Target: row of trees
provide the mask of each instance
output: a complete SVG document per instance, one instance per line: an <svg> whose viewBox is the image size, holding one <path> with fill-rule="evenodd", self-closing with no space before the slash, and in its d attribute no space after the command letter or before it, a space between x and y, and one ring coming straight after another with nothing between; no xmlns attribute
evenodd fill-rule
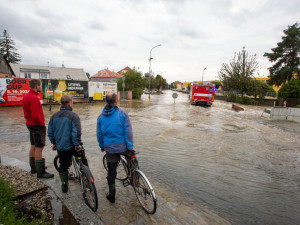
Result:
<svg viewBox="0 0 300 225"><path fill-rule="evenodd" d="M149 78L143 77L141 73L134 69L122 74L125 78L124 83L125 84L124 91L132 91L133 97L135 99L139 99L143 93L143 92L145 88L149 88ZM159 74L157 74L156 77L152 76L150 78L150 90L157 89L158 91L161 87L164 89L168 87L168 85L165 78L164 78ZM120 79L117 80L117 86L118 90L123 90L123 86L122 85L123 81L121 77Z"/></svg>
<svg viewBox="0 0 300 225"><path fill-rule="evenodd" d="M218 74L220 79L223 83L223 90L228 91L237 91L243 96L244 94L258 96L263 98L265 92L274 92L270 85L278 85L285 84L290 81L295 73L300 74L300 50L300 32L299 23L295 23L294 25L288 27L284 32L285 36L282 37L282 41L278 43L276 48L271 48L272 52L263 54L275 65L269 68L270 75L269 76L268 84L259 81L254 79L254 75L260 66L255 55L249 55L243 47L242 51L235 53L233 59L228 63L223 63ZM286 88L281 88L280 92L286 91Z"/></svg>

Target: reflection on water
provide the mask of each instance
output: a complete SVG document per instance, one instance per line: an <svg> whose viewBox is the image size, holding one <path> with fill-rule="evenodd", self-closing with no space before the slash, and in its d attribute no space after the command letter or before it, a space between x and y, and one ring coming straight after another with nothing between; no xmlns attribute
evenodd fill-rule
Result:
<svg viewBox="0 0 300 225"><path fill-rule="evenodd" d="M299 192L300 182L300 126L296 123L284 121L272 121L266 118L259 118L265 107L251 106L245 106L245 111L237 112L231 110L231 104L223 101L216 101L212 107L191 106L188 101L188 96L180 93L174 104L170 91L163 95L152 97L150 102L145 95L141 100L121 102L120 107L126 110L129 114L132 122L136 149L140 152L139 157L142 169L150 179L170 187L192 204L205 204L231 219L236 224L300 224L300 196ZM21 107L12 107L8 108L0 108L1 122L0 138L1 142L26 142L28 135L24 125L23 113ZM96 138L96 121L104 106L103 102L96 104L74 104L74 111L79 114L82 122L83 141L91 156L100 150ZM51 113L45 105L44 107L47 124L51 115L58 110L60 106L53 106ZM14 134L11 138L7 139L10 134Z"/></svg>

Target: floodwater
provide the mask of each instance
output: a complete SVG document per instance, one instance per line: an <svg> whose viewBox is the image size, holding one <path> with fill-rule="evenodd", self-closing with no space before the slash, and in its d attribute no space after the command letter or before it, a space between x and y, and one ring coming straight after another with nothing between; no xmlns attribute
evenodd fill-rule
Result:
<svg viewBox="0 0 300 225"><path fill-rule="evenodd" d="M162 95L151 96L151 102L145 94L141 100L129 101L122 101L119 106L126 110L130 116L134 132L135 149L139 152L138 158L141 168L152 182L167 187L193 206L204 205L227 218L234 224L300 224L300 124L295 122L281 121L273 121L266 117L260 117L265 107L251 106L243 106L246 111L236 112L231 109L231 103L216 100L212 107L190 106L188 99L188 95L180 93L174 105L171 90ZM23 113L21 107L0 108L0 142L15 143L16 148L20 142L28 142L28 134L24 124ZM99 149L96 137L96 120L104 105L102 102L97 104L75 104L73 111L79 114L82 124L84 146L89 152L89 160L97 160L90 157L98 154ZM47 111L48 107L44 105L44 110L47 124L51 115L58 110L60 106L52 106L52 112Z"/></svg>

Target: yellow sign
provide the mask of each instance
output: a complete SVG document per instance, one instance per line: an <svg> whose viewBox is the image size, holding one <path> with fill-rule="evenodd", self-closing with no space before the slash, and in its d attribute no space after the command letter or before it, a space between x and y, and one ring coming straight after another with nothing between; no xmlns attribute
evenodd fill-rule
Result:
<svg viewBox="0 0 300 225"><path fill-rule="evenodd" d="M64 91L66 90L66 84L64 80L60 80L59 82L58 89L63 92Z"/></svg>
<svg viewBox="0 0 300 225"><path fill-rule="evenodd" d="M94 93L93 98L93 100L103 100L103 93Z"/></svg>

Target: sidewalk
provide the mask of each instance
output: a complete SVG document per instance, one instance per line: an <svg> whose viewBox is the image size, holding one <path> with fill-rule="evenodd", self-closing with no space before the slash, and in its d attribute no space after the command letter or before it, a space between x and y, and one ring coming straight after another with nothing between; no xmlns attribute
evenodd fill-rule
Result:
<svg viewBox="0 0 300 225"><path fill-rule="evenodd" d="M81 224L103 224L107 225L124 224L196 224L210 225L213 224L220 224L225 225L231 222L221 217L207 207L199 205L187 205L185 200L178 196L171 190L166 189L161 185L150 180L157 197L157 212L153 215L148 215L140 206L133 190L132 186L123 187L120 181L116 181L116 185L117 191L115 204L111 204L106 198L105 195L108 190L106 182L106 172L102 164L103 153L100 152L92 157L87 154L89 161L89 165L94 177L98 196L98 201L99 205L96 214L84 204L79 185L75 185L70 180L69 192L66 194L61 193L59 177L53 165L52 161L56 153L45 149L43 155L46 159L46 164L48 171L55 174L55 178L47 180L42 178L43 182L50 187L63 202L75 218ZM28 159L28 152L26 146L16 146L13 148L7 144L0 144L2 164L9 164L29 171L29 166L26 160ZM1 151L5 149L7 151Z"/></svg>

